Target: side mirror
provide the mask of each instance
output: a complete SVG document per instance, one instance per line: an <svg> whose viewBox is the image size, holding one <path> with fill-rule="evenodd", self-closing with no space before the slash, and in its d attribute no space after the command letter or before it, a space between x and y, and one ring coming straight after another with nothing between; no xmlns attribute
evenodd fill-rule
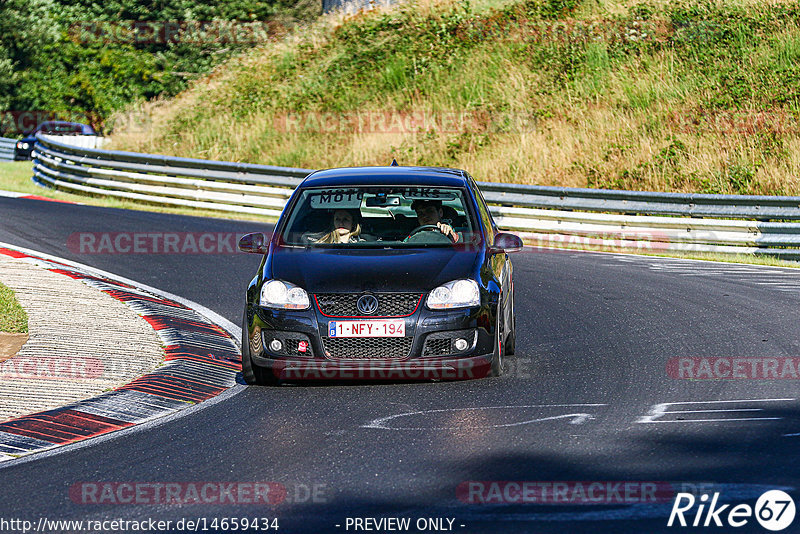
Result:
<svg viewBox="0 0 800 534"><path fill-rule="evenodd" d="M507 253L519 251L523 248L523 242L517 235L509 233L502 233L502 232L495 235L494 243L490 249L494 252L507 252Z"/></svg>
<svg viewBox="0 0 800 534"><path fill-rule="evenodd" d="M238 247L241 252L264 254L269 251L266 236L262 233L258 232L256 233L250 233L245 235L239 240Z"/></svg>

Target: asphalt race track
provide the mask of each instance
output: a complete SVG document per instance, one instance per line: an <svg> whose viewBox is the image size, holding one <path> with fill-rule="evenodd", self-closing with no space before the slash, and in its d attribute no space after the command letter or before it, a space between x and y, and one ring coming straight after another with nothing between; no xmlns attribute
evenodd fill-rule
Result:
<svg viewBox="0 0 800 534"><path fill-rule="evenodd" d="M719 494L720 503L753 505L764 490L784 489L798 501L800 481L800 390L797 379L688 380L672 378L666 369L671 358L800 358L800 271L633 256L526 249L515 256L518 351L502 378L444 383L395 383L235 388L235 393L175 419L25 462L0 467L0 519L177 519L278 517L281 532L355 532L353 518L426 518L450 518L454 532L611 532L712 531L767 532L752 518L743 528L666 528L675 494L613 502L517 502L512 495L503 502L480 503L463 488L509 488L503 481L569 482L569 488L629 482ZM239 325L245 288L260 260L247 254L82 254L65 245L75 232L227 232L270 231L269 225L109 209L34 200L0 198L0 240L87 264L193 300ZM70 487L84 482L192 482L279 482L288 490L286 501L271 508L249 504L84 504L70 499ZM786 531L800 531L800 518Z"/></svg>

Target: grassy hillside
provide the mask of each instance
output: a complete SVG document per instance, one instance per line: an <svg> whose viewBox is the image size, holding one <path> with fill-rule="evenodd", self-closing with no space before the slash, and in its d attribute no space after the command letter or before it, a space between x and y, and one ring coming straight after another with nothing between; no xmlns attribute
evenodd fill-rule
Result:
<svg viewBox="0 0 800 534"><path fill-rule="evenodd" d="M684 0L639 2L604 0L536 0L482 3L416 0L394 8L345 17L326 17L311 27L229 61L173 99L151 103L133 113L144 112L148 119L136 121L137 127L116 131L114 148L208 158L314 168L353 165L387 164L394 157L403 165L419 164L463 167L482 180L576 186L717 193L800 194L800 1Z"/></svg>

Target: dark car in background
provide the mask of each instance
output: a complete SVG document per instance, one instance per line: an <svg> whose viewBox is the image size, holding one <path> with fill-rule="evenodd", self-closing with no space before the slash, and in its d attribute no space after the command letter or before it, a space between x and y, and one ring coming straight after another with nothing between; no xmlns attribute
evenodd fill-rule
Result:
<svg viewBox="0 0 800 534"><path fill-rule="evenodd" d="M515 338L513 267L507 253L521 249L522 243L518 236L499 231L473 178L461 170L394 166L331 169L312 173L296 188L270 237L260 233L244 235L238 246L242 251L263 254L262 262L246 293L243 323L242 354L243 377L249 385L320 379L360 380L459 379L502 374L504 357L515 352Z"/></svg>
<svg viewBox="0 0 800 534"><path fill-rule="evenodd" d="M72 136L85 135L90 135L94 136L98 133L89 125L74 122L62 121L45 121L40 124L32 131L16 143L15 150L15 160L27 160L31 159L31 154L36 141L35 137L37 133L52 135Z"/></svg>

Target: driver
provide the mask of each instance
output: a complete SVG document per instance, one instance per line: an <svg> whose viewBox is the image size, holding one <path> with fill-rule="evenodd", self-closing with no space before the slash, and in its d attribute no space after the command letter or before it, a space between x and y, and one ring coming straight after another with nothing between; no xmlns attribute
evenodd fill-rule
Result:
<svg viewBox="0 0 800 534"><path fill-rule="evenodd" d="M441 222L443 215L442 203L441 200L414 200L410 207L416 212L419 226L435 226L441 233L450 238L453 243L458 243L461 239L460 235L448 224ZM436 228L430 228L431 232Z"/></svg>

